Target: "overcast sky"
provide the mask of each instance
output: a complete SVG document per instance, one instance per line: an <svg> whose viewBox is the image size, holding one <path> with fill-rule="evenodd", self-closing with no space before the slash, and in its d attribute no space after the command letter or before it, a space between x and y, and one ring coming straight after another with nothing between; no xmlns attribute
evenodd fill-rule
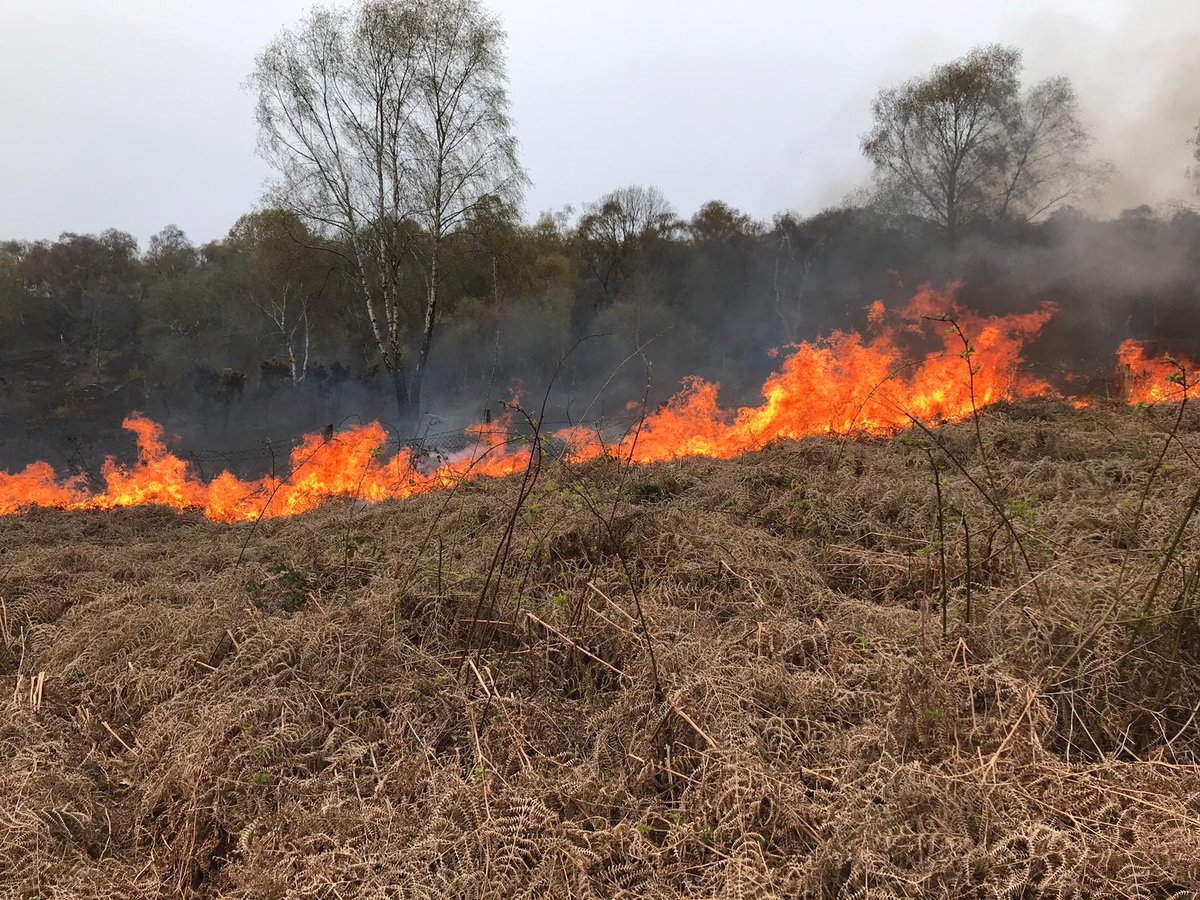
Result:
<svg viewBox="0 0 1200 900"><path fill-rule="evenodd" d="M894 0L568 0L491 0L508 31L512 105L524 162L534 183L525 203L525 215L586 201L626 183L657 184L686 216L707 199L720 198L764 219L785 208L810 213L837 201L868 175L857 142L869 125L869 101L875 91L990 41L1016 44L1024 50L1029 79L1062 72L1073 78L1104 154L1121 171L1098 211L1191 197L1183 176L1191 155L1186 142L1200 117L1200 7L1198 0ZM197 243L220 236L260 199L269 170L256 156L251 97L241 88L257 52L281 27L294 23L312 3L297 0L0 0L0 238L50 238L64 231L129 230L142 241L167 223L178 223Z"/></svg>

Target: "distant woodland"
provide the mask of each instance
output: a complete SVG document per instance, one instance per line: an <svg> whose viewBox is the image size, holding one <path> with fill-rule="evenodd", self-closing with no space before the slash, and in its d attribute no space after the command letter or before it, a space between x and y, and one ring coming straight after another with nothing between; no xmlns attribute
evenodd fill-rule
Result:
<svg viewBox="0 0 1200 900"><path fill-rule="evenodd" d="M492 415L513 391L539 394L556 370L555 415L565 418L616 415L646 392L659 401L691 373L719 381L730 404L753 399L777 347L867 325L866 308L874 299L900 305L923 283L962 282L961 300L985 311L1011 311L1053 299L1062 311L1030 355L1037 365L1108 376L1116 343L1128 336L1178 343L1200 325L1200 215L1186 203L1171 209L1135 208L1103 221L1080 212L1110 173L1091 153L1091 139L1067 78L1026 85L1015 48L987 46L877 94L870 129L857 149L873 164L874 178L839 206L808 214L785 210L764 223L715 198L688 215L653 186L626 185L584 204L529 217L522 213L523 171L508 109L502 25L472 2L373 2L342 11L317 10L265 47L252 74L263 153L279 174L274 188L221 239L198 245L170 224L143 245L122 230L0 243L0 468L25 462L48 445L62 458L68 438L101 441L135 408L215 445L316 428L351 417L384 419L403 437Z"/></svg>

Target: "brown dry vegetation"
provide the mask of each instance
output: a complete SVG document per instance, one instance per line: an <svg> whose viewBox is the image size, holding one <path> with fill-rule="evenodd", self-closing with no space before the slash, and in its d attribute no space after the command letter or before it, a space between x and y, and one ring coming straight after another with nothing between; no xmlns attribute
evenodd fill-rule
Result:
<svg viewBox="0 0 1200 900"><path fill-rule="evenodd" d="M26 897L766 897L1193 897L1200 888L1199 529L1190 509L1200 481L1200 419L1188 412L1159 464L1177 409L1073 411L1050 403L988 411L981 420L986 460L970 423L895 440L804 440L731 461L694 460L630 471L611 461L571 469L548 461L522 503L520 477L372 508L339 503L298 519L230 527L153 508L81 515L42 511L1 521L0 893ZM933 456L943 499L940 545Z"/></svg>

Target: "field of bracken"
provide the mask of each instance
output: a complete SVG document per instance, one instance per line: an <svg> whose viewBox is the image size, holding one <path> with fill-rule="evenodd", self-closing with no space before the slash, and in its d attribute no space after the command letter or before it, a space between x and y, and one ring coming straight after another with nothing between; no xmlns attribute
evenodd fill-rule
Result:
<svg viewBox="0 0 1200 900"><path fill-rule="evenodd" d="M520 472L372 505L337 498L306 514L231 525L161 507L29 511L0 519L0 894L25 897L908 897L1194 897L1200 889L1200 419L1188 404L1089 407L1038 400L991 406L957 424L890 435L784 440L732 459L690 459L632 466L615 454L569 464L532 452Z"/></svg>

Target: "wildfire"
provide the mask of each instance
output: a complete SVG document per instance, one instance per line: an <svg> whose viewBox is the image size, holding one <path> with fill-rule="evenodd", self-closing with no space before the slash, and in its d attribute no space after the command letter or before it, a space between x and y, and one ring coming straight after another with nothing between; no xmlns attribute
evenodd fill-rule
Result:
<svg viewBox="0 0 1200 900"><path fill-rule="evenodd" d="M1123 378L1127 401L1133 404L1183 400L1188 391L1197 385L1196 365L1186 358L1163 355L1155 357L1151 355L1149 342L1126 339L1118 348L1118 372Z"/></svg>
<svg viewBox="0 0 1200 900"><path fill-rule="evenodd" d="M994 402L1045 395L1052 389L1044 382L1019 372L1023 349L1056 313L1052 303L1032 312L986 317L958 305L954 284L946 290L922 289L902 310L889 311L880 302L871 307L867 334L836 333L825 339L791 346L780 367L762 386L760 404L731 410L719 406L717 384L691 377L667 403L618 440L606 442L603 435L578 426L556 432L575 462L611 455L643 464L689 456L730 457L758 449L775 440L821 434L886 434L921 422L956 421ZM243 481L226 471L207 483L193 475L183 460L168 451L160 425L136 413L122 423L137 436L138 462L129 468L109 458L102 469L103 490L91 491L82 476L58 479L50 465L39 461L16 473L0 472L0 515L34 506L96 510L143 504L200 509L211 519L230 522L299 514L337 496L375 502L451 487L465 479L506 476L527 467L531 447L509 443L509 421L469 428L473 443L466 451L437 465L423 465L406 447L388 456L386 434L379 422L353 428L331 438L309 434L291 454L290 476ZM1121 360L1131 374L1130 400L1165 399L1183 386L1172 382L1173 364L1148 358L1141 346L1128 341L1121 347Z"/></svg>

